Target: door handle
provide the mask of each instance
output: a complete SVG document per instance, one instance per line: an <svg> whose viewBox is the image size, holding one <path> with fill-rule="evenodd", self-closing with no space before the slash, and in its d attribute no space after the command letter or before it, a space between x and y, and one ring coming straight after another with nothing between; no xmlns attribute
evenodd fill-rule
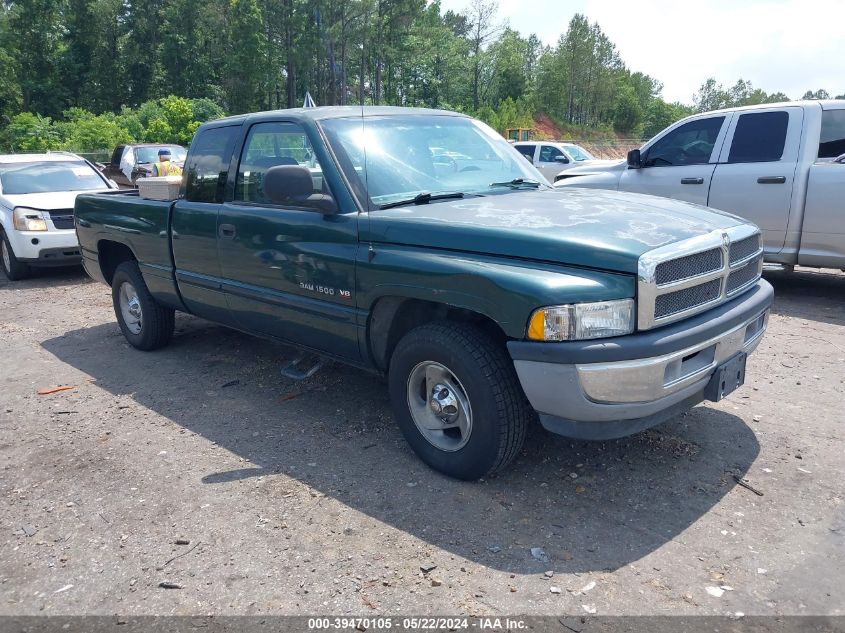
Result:
<svg viewBox="0 0 845 633"><path fill-rule="evenodd" d="M756 180L758 184L786 184L786 176L770 176L768 177L760 177Z"/></svg>
<svg viewBox="0 0 845 633"><path fill-rule="evenodd" d="M236 235L236 230L234 225L228 224L220 224L218 231L219 237L223 239L233 239Z"/></svg>
<svg viewBox="0 0 845 633"><path fill-rule="evenodd" d="M685 185L692 184L701 185L699 184L704 184L704 180L701 176L697 178L682 178L680 182Z"/></svg>

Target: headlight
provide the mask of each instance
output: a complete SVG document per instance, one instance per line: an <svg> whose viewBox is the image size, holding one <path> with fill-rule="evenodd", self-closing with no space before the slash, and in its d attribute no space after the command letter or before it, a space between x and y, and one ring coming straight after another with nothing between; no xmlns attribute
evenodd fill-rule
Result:
<svg viewBox="0 0 845 633"><path fill-rule="evenodd" d="M47 223L43 212L38 210L24 207L16 207L13 213L13 225L16 230L25 231L48 231Z"/></svg>
<svg viewBox="0 0 845 633"><path fill-rule="evenodd" d="M546 307L535 311L529 320L528 338L532 340L549 341L583 340L625 335L634 331L634 299L619 300Z"/></svg>

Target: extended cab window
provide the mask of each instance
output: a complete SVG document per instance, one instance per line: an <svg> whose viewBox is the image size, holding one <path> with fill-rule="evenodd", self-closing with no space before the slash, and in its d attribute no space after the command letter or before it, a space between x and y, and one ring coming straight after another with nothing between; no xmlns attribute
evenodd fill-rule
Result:
<svg viewBox="0 0 845 633"><path fill-rule="evenodd" d="M836 158L845 153L845 109L827 110L822 113L822 125L818 158Z"/></svg>
<svg viewBox="0 0 845 633"><path fill-rule="evenodd" d="M267 204L271 202L264 196L262 185L264 176L268 169L275 166L286 165L305 167L311 172L315 192L327 193L328 189L323 182L323 171L310 142L303 128L297 124L280 122L269 122L254 125L250 130L243 149L238 170L235 194L235 201Z"/></svg>
<svg viewBox="0 0 845 633"><path fill-rule="evenodd" d="M540 154L540 162L555 162L556 158L564 155L562 151L557 148L553 146L542 146Z"/></svg>
<svg viewBox="0 0 845 633"><path fill-rule="evenodd" d="M733 137L728 162L733 163L768 162L781 160L784 150L789 120L789 114L783 110L778 112L768 112L744 114L740 115Z"/></svg>
<svg viewBox="0 0 845 633"><path fill-rule="evenodd" d="M203 130L199 132L191 148L185 169L186 187L186 200L197 202L219 203L223 201L223 194L230 161L239 126L229 126Z"/></svg>
<svg viewBox="0 0 845 633"><path fill-rule="evenodd" d="M690 121L671 131L649 148L644 163L646 167L663 166L678 166L704 164L708 163L725 118L720 116Z"/></svg>

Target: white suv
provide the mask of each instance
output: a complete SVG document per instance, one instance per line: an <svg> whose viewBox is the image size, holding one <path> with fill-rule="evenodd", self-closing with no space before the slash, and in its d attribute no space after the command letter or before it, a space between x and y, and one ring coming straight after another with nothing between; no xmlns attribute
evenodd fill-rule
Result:
<svg viewBox="0 0 845 633"><path fill-rule="evenodd" d="M73 210L75 199L78 193L116 189L116 185L99 172L91 163L74 154L58 152L45 154L0 155L0 266L9 280L18 280L27 277L32 267L79 264L81 258L75 230Z"/></svg>

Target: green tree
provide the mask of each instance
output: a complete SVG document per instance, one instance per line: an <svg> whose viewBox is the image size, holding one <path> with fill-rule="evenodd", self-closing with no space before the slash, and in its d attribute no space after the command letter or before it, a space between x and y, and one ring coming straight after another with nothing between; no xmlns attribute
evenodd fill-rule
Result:
<svg viewBox="0 0 845 633"><path fill-rule="evenodd" d="M809 90L802 96L802 100L818 100L829 99L830 97L829 93L823 89L818 90L814 91Z"/></svg>
<svg viewBox="0 0 845 633"><path fill-rule="evenodd" d="M672 124L693 113L693 108L679 103L668 103L660 99L653 99L646 111L644 120L642 133L645 138L650 138Z"/></svg>
<svg viewBox="0 0 845 633"><path fill-rule="evenodd" d="M635 91L631 86L622 84L616 94L616 101L613 113L613 125L615 130L620 133L625 135L637 137L642 133L642 127L644 116L643 109Z"/></svg>
<svg viewBox="0 0 845 633"><path fill-rule="evenodd" d="M61 139L58 129L54 126L50 117L45 117L27 112L23 112L13 117L4 131L3 138L3 144L13 152L43 152L51 149L55 149L59 146Z"/></svg>
<svg viewBox="0 0 845 633"><path fill-rule="evenodd" d="M161 44L157 50L158 63L162 72L156 74L152 90L161 94L175 94L189 98L207 97L219 101L224 97L223 80L223 71L226 66L225 57L230 48L225 44L228 7L226 0L206 0L199 11L195 0L168 0L161 10ZM247 69L237 69L241 73Z"/></svg>
<svg viewBox="0 0 845 633"><path fill-rule="evenodd" d="M230 45L226 59L226 89L228 110L234 113L246 112L260 108L264 90L263 82L266 81L265 62L265 39L263 35L264 25L262 15L256 0L231 0L227 22L228 26L228 39Z"/></svg>
<svg viewBox="0 0 845 633"><path fill-rule="evenodd" d="M0 117L8 118L20 111L22 104L22 95L16 72L15 61L9 53L4 49L0 49Z"/></svg>
<svg viewBox="0 0 845 633"><path fill-rule="evenodd" d="M37 112L51 116L59 115L64 108L67 96L67 88L70 78L63 79L60 73L63 34L61 0L19 0L3 5L10 5L8 16L8 40L14 43L8 50L17 69L23 110Z"/></svg>
<svg viewBox="0 0 845 633"><path fill-rule="evenodd" d="M119 144L131 142L133 138L127 129L121 125L119 118L113 114L96 115L80 108L73 108L64 112L65 121L55 124L62 136L62 146L66 149L79 152L90 152L102 150L110 150Z"/></svg>
<svg viewBox="0 0 845 633"><path fill-rule="evenodd" d="M162 29L164 0L124 0L125 14L122 20L124 34L121 52L122 79L126 90L126 101L134 107L159 95L155 94L155 87L164 84L162 64L160 60L163 36Z"/></svg>

